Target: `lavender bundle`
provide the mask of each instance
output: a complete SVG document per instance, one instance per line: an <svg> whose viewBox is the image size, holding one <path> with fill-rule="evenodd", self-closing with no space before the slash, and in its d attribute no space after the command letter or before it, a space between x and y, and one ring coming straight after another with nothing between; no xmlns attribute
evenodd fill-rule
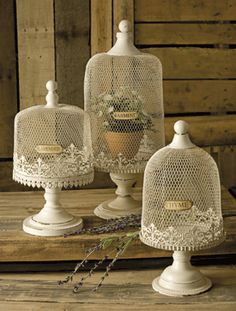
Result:
<svg viewBox="0 0 236 311"><path fill-rule="evenodd" d="M88 250L86 255L84 259L76 265L74 270L65 279L58 282L59 286L60 285L73 281L74 277L79 271L81 268L85 268L90 256L95 252L100 250L109 249L110 251L92 266L88 273L81 277L79 281L74 286L73 292L77 293L81 289L85 281L92 276L97 269L99 267L103 264L105 260L109 259L114 254L112 261L107 265L105 271L97 285L91 290L96 291L102 286L105 279L109 274L116 262L119 258L127 249L130 245L139 235L139 231L135 231L121 236L114 236L114 235L101 239L97 245ZM107 223L96 227L86 229L86 228L80 230L73 234L84 234L82 233L98 234L114 232L120 231L129 228L140 228L141 220L141 215L129 215L131 216L121 217L122 218L108 220Z"/></svg>

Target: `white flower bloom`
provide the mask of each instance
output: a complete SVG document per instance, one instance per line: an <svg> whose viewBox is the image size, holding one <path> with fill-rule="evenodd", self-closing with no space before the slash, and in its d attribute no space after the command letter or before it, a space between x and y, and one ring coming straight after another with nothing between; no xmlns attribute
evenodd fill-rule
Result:
<svg viewBox="0 0 236 311"><path fill-rule="evenodd" d="M107 93L104 92L100 94L99 93L98 98L103 98L103 96Z"/></svg>
<svg viewBox="0 0 236 311"><path fill-rule="evenodd" d="M106 101L112 100L114 98L109 94L105 94L107 95L104 95L103 99Z"/></svg>
<svg viewBox="0 0 236 311"><path fill-rule="evenodd" d="M112 106L108 108L108 112L110 113L114 111L114 106L113 108Z"/></svg>

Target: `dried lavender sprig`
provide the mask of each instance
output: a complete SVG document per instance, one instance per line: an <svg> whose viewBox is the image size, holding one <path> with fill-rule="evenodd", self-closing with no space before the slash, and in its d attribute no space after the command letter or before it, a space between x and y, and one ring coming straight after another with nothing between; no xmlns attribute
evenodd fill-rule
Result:
<svg viewBox="0 0 236 311"><path fill-rule="evenodd" d="M79 282L75 284L73 291L76 293L78 292L83 285L85 280L90 277L91 277L95 270L100 266L101 266L103 262L109 258L111 254L115 251L116 248L114 248L114 249L97 262L94 265L86 275L82 277L81 278Z"/></svg>
<svg viewBox="0 0 236 311"><path fill-rule="evenodd" d="M126 234L121 244L116 248L117 250L117 252L115 256L111 262L110 262L106 268L106 270L102 276L99 283L93 289L93 291L97 291L102 285L105 279L109 274L109 273L116 262L122 253L124 253L124 252L132 241L138 236L139 232L134 232L136 233L133 233L128 236L130 238L126 239L127 237L127 235Z"/></svg>
<svg viewBox="0 0 236 311"><path fill-rule="evenodd" d="M58 281L58 284L60 285L70 282L68 281L72 281L74 276L80 268L84 267L88 261L88 259L94 252L99 250L101 249L103 245L101 241L100 243L93 247L89 249L86 256L81 262L77 263L74 269L70 275L69 275L63 280Z"/></svg>
<svg viewBox="0 0 236 311"><path fill-rule="evenodd" d="M117 249L115 248L113 248L110 252L97 262L96 261L94 265L90 270L85 276L81 277L80 281L74 286L74 290L73 290L75 293L79 291L79 290L83 285L85 280L89 277L91 277L94 272L104 261L110 257L112 253ZM124 238L124 236L120 237L116 237L115 236L111 237L102 239L100 243L101 243L103 249L105 249L111 246L112 242L116 241L117 242L118 242Z"/></svg>
<svg viewBox="0 0 236 311"><path fill-rule="evenodd" d="M125 228L140 227L141 223L141 216L132 214L132 215L122 217L108 220L105 224L91 228L84 228L77 231L73 233L65 235L65 237L69 235L77 235L85 233L95 233L99 234L103 233L107 233L115 231L122 230Z"/></svg>

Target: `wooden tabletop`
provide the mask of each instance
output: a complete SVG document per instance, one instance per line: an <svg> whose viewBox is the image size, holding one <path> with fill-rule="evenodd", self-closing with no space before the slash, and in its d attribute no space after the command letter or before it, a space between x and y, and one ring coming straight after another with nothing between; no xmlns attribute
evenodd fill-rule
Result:
<svg viewBox="0 0 236 311"><path fill-rule="evenodd" d="M29 273L29 264L40 261L41 271L45 271L45 265L42 261L60 261L65 265L63 261L78 260L84 257L85 250L96 243L102 237L107 235L93 235L85 234L77 236L51 238L30 236L22 231L22 219L40 210L44 202L42 192L20 192L18 193L0 193L0 257L1 265L5 265L7 261L10 266L16 262L22 262L27 273L0 273L0 311L41 311L45 310L72 311L86 311L128 311L133 310L154 311L197 311L201 310L216 311L227 310L232 311L236 310L236 265L227 265L201 266L200 269L206 276L210 277L214 285L210 291L199 295L182 298L167 297L153 291L151 285L152 280L159 275L163 269L137 269L134 260L142 258L141 262L148 263L141 266L149 268L148 259L159 262L165 261L164 257L170 257L171 253L148 247L137 241L124 253L123 258L133 258L127 261L126 270L118 270L112 271L102 287L97 293L91 292L104 272L98 272L88 279L81 292L73 294L73 284L68 284L61 286L57 285L57 281L63 279L68 273L57 272ZM75 215L82 216L86 227L90 227L105 222L93 215L93 209L101 202L110 198L115 194L113 189L64 191L62 195L62 201L66 209ZM216 248L197 253L195 255L223 255L227 258L236 253L236 201L223 187L222 192L222 199L225 229L227 234L226 241ZM136 199L141 197L140 189L135 189ZM102 253L97 253L91 259L101 258ZM76 283L85 272L84 272L75 278ZM199 263L200 257L195 257L196 264Z"/></svg>
<svg viewBox="0 0 236 311"><path fill-rule="evenodd" d="M199 295L180 298L170 297L161 295L153 291L151 285L152 280L161 273L162 269L148 270L150 269L140 270L112 271L98 292L91 292L91 290L97 283L103 272L97 272L88 280L80 292L75 294L72 292L73 284L69 284L61 286L57 285L57 281L65 277L65 273L48 273L26 274L0 274L0 311L47 311L51 310L64 311L133 311L139 310L144 311L200 311L236 311L236 266L212 266L208 267L201 267L201 271L213 281L213 288L207 292ZM79 280L78 276L75 281Z"/></svg>
<svg viewBox="0 0 236 311"><path fill-rule="evenodd" d="M0 262L19 262L26 261L30 262L39 261L51 261L78 260L84 257L85 250L98 242L98 241L107 234L99 235L84 234L78 236L62 237L38 237L29 235L22 231L22 223L23 219L38 212L42 207L44 203L43 192L13 192L11 193L0 193ZM96 190L85 190L63 191L61 200L65 208L73 214L83 217L85 227L91 227L105 222L92 214L96 206L103 201L114 197L114 189L98 189ZM236 254L236 201L224 187L222 190L222 199L224 219L224 225L227 235L225 242L218 247L195 253L201 255L219 255ZM123 258L151 258L170 257L172 253L165 251L156 249L146 246L139 241L137 241L123 254ZM135 198L141 198L141 193L140 189L135 189ZM102 252L93 255L91 259L101 258Z"/></svg>

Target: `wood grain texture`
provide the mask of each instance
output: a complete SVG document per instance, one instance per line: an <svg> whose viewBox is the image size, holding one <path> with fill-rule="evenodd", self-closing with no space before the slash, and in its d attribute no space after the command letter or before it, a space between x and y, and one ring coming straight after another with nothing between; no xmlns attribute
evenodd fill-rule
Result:
<svg viewBox="0 0 236 311"><path fill-rule="evenodd" d="M188 45L213 44L236 44L236 24L210 24L198 23L200 24L186 23L183 24L179 23L142 23L135 25L135 44L140 45L173 45L184 44Z"/></svg>
<svg viewBox="0 0 236 311"><path fill-rule="evenodd" d="M209 113L232 112L236 111L236 80L164 80L164 109L166 114L190 113L211 112Z"/></svg>
<svg viewBox="0 0 236 311"><path fill-rule="evenodd" d="M84 73L86 64L90 57L89 33L90 27L90 21L89 0L57 0L55 3L55 40L56 62L56 77L58 84L58 92L60 97L60 101L66 104L75 105L84 108L84 98L83 94L84 90Z"/></svg>
<svg viewBox="0 0 236 311"><path fill-rule="evenodd" d="M126 19L130 22L131 30L130 30L134 36L134 0L113 0L113 43L115 43L116 39L116 33L119 31L118 26L120 21L124 19Z"/></svg>
<svg viewBox="0 0 236 311"><path fill-rule="evenodd" d="M188 47L186 48L150 48L142 49L142 51L152 54L156 56L161 60L163 67L163 75L164 79L222 79L235 78L236 74L236 49L222 49L200 48L196 48Z"/></svg>
<svg viewBox="0 0 236 311"><path fill-rule="evenodd" d="M112 28L112 0L90 0L91 12L91 56L97 53L104 52L108 51L112 46L113 29Z"/></svg>
<svg viewBox="0 0 236 311"><path fill-rule="evenodd" d="M102 311L106 310L113 311L147 311L147 306L149 311L167 311L165 310L174 311L199 311L199 306L202 310L215 311L235 311L236 303L234 302L230 302L204 303L196 303L190 304L186 303L168 304L169 305L161 304L154 304L150 305L140 304L129 304L126 302L117 304L112 302L108 304L106 303L80 303L79 301L75 303L39 302L32 304L32 302L12 302L2 301L0 307L0 311L43 311L48 310L69 311L78 311L78 305L80 311ZM115 288L114 291L115 294Z"/></svg>
<svg viewBox="0 0 236 311"><path fill-rule="evenodd" d="M224 115L222 116L200 116L178 117L169 117L165 118L165 124L166 144L170 143L172 139L174 133L173 126L176 121L180 119L184 120L190 124L189 132L191 137L194 143L199 146L230 145L236 145L236 115Z"/></svg>
<svg viewBox="0 0 236 311"><path fill-rule="evenodd" d="M13 148L13 131L14 117L17 111L17 93L16 70L16 61L15 38L15 34L14 5L14 1L12 0L8 1L0 0L0 71L0 110L1 108L0 117L0 158L7 158L12 156Z"/></svg>
<svg viewBox="0 0 236 311"><path fill-rule="evenodd" d="M86 250L97 243L99 239L106 237L106 234L96 235L85 234L77 236L49 238L45 237L34 237L23 232L21 228L23 219L28 216L37 212L41 209L44 200L41 192L25 193L1 193L0 196L0 243L1 247L0 260L2 262L26 261L30 262L35 261L49 261L72 260L78 260L83 258ZM106 222L92 215L93 211L96 206L103 201L113 197L115 192L111 189L96 190L64 191L62 194L62 205L69 211L75 215L82 216L84 220L84 226L88 228ZM224 224L227 235L225 242L215 248L209 249L196 253L196 255L219 255L234 254L236 250L236 202L228 192L224 188L222 198L224 220ZM122 258L144 258L169 257L171 252L151 248L143 244L137 240L122 256ZM97 259L105 253L102 251L93 255L90 259ZM141 196L140 189L135 189L135 197L140 200ZM121 235L125 232L121 232L114 235Z"/></svg>
<svg viewBox="0 0 236 311"><path fill-rule="evenodd" d="M225 1L219 0L156 0L135 0L135 21L141 22L143 21L147 22L172 21L228 21L236 19L236 0L229 0Z"/></svg>
<svg viewBox="0 0 236 311"><path fill-rule="evenodd" d="M53 0L45 0L41 1L29 0L16 0L17 12L18 46L19 77L20 85L20 109L22 109L33 105L45 103L46 90L45 85L48 80L55 79L54 39L54 23Z"/></svg>
<svg viewBox="0 0 236 311"><path fill-rule="evenodd" d="M24 310L66 310L71 311L78 310L109 310L113 311L118 310L171 310L196 310L225 310L231 311L235 310L236 304L235 289L236 291L236 268L232 266L213 266L211 267L201 267L201 271L212 280L214 285L212 289L205 293L193 296L179 298L173 297L169 297L153 292L151 285L152 280L162 272L162 269L151 270L127 271L113 271L104 283L103 287L97 293L92 293L91 290L104 272L97 272L86 284L80 293L74 294L72 291L72 284L61 286L57 286L57 281L65 276L61 273L38 274L36 278L34 274L12 275L6 274L1 276L0 310L23 310L23 306L25 306Z"/></svg>
<svg viewBox="0 0 236 311"><path fill-rule="evenodd" d="M13 166L12 161L3 161L5 162L0 162L0 191L21 191L25 190L26 187L15 182L12 178L12 172Z"/></svg>
<svg viewBox="0 0 236 311"><path fill-rule="evenodd" d="M229 188L236 185L236 180L235 176L236 168L236 149L233 148L228 151L230 152L220 152L219 155L219 161L218 159L221 175L221 180L225 181L224 182L224 185Z"/></svg>

